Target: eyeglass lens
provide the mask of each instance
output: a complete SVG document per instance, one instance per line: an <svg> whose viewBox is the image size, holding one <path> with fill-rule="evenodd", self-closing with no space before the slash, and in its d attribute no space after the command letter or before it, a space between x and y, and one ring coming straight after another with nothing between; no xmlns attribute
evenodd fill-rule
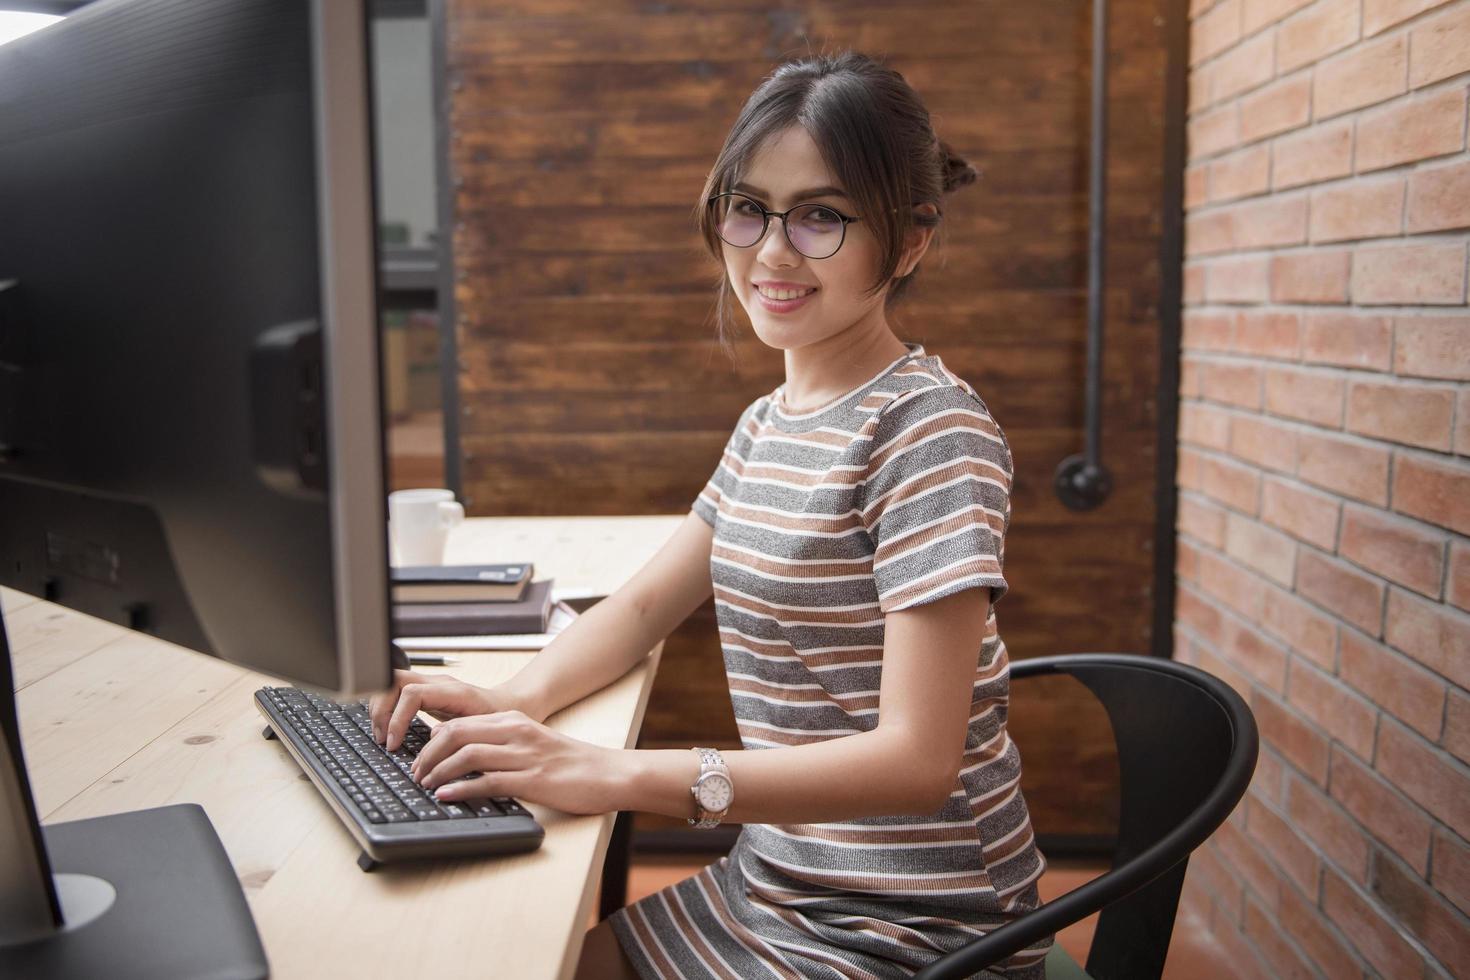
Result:
<svg viewBox="0 0 1470 980"><path fill-rule="evenodd" d="M832 209L820 205L810 204L796 207L785 218L786 235L793 247L808 258L826 258L835 253L842 243L845 224ZM760 241L766 226L765 216L755 201L739 196L726 196L715 199L716 224L720 237L734 247L749 247Z"/></svg>

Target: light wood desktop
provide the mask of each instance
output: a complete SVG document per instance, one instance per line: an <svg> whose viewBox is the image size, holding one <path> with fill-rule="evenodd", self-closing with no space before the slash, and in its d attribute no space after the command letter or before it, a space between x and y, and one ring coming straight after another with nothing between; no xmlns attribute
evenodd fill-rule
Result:
<svg viewBox="0 0 1470 980"><path fill-rule="evenodd" d="M251 701L257 687L281 682L13 591L0 589L13 660L24 750L39 814L46 823L183 802L201 803L214 825L244 886L275 978L488 975L526 979L571 977L582 947L614 816L573 816L529 803L547 833L541 848L531 854L388 865L366 874L356 866L357 847L334 813L279 744L262 738L263 720ZM554 577L560 587L610 592L627 580L673 533L683 516L599 518L483 518L467 520L450 538L445 563L530 560L538 578ZM575 737L607 746L630 747L635 743L661 653L661 643L646 662L610 686L553 716L547 723ZM535 654L523 652L460 653L461 662L445 671L486 685L509 677Z"/></svg>

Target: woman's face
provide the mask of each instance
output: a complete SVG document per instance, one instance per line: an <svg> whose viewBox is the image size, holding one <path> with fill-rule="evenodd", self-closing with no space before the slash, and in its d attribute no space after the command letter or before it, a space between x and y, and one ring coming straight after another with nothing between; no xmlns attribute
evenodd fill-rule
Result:
<svg viewBox="0 0 1470 980"><path fill-rule="evenodd" d="M849 222L838 252L824 259L810 259L794 249L776 219L772 218L761 241L744 249L723 243L723 257L730 285L747 313L758 338L770 347L788 351L831 338L860 323L882 322L885 291L875 296L867 293L879 266L880 246L864 221ZM799 203L825 204L846 215L856 215L855 203L844 195L808 132L794 125L771 138L753 157L741 181L732 188L760 202L767 210L784 211ZM800 297L783 301L770 296L779 290L787 297L794 290Z"/></svg>

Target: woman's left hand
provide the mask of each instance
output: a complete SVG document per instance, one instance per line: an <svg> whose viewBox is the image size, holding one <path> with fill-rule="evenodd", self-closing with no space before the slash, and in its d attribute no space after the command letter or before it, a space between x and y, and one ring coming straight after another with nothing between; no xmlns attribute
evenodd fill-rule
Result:
<svg viewBox="0 0 1470 980"><path fill-rule="evenodd" d="M616 775L617 751L570 738L534 720L517 710L456 718L437 725L412 766L413 778L443 801L506 796L551 806L569 813L594 814L619 809L616 791L624 782ZM454 781L472 771L483 774L473 779Z"/></svg>

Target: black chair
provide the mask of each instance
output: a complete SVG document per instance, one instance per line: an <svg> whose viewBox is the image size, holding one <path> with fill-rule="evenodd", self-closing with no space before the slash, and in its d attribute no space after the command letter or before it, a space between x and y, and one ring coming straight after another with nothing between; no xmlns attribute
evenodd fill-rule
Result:
<svg viewBox="0 0 1470 980"><path fill-rule="evenodd" d="M1121 784L1120 819L1112 867L1108 872L923 968L915 980L947 980L971 976L1060 929L1101 911L1084 974L1098 980L1142 980L1162 975L1189 855L1225 821L1247 789L1258 755L1258 733L1252 713L1233 689L1200 669L1160 658L1121 654L1081 654L1028 659L1011 664L1011 680L1062 674L1072 676L1092 691L1107 711L1116 739ZM1047 978L1084 975L1058 944L1047 960Z"/></svg>

